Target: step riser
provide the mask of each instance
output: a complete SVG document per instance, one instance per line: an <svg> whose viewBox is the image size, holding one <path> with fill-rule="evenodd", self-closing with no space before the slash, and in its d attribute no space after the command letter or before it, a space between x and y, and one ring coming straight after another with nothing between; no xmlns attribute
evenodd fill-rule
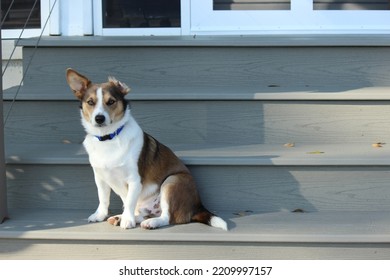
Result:
<svg viewBox="0 0 390 280"><path fill-rule="evenodd" d="M326 246L320 243L296 244L272 243L272 244L229 242L216 243L204 242L188 242L184 244L180 242L154 242L150 243L140 242L110 242L64 241L43 241L14 239L16 240L0 240L0 259L6 260L47 259L59 260L68 259L76 260L81 259L96 260L108 259L112 260L121 259L154 260L158 259L171 260L200 260L224 260L246 259L283 260L311 260L315 259L332 260L352 260L357 259L366 260L370 259L377 260L387 260L390 253L390 247L386 244L334 244Z"/></svg>
<svg viewBox="0 0 390 280"><path fill-rule="evenodd" d="M386 167L283 167L218 166L189 166L197 181L199 190L205 204L209 209L217 212L244 213L244 211L265 212L291 211L298 209L309 212L333 210L344 211L390 211L390 170ZM91 168L87 165L50 165L12 165L7 167L9 208L31 208L88 209L94 210L97 206L98 199ZM111 209L121 209L122 205L118 197L113 193Z"/></svg>
<svg viewBox="0 0 390 280"><path fill-rule="evenodd" d="M282 144L291 142L312 144L319 143L361 143L370 144L376 142L388 142L390 138L390 102L315 102L283 101L285 102L267 101L132 101L132 108L133 114L143 129L167 145L212 143L217 144ZM80 122L80 116L77 101L60 101L42 102L19 101L14 104L12 113L5 126L7 143L61 143L65 140L74 143L82 143L85 134ZM8 112L10 102L5 102L4 112Z"/></svg>
<svg viewBox="0 0 390 280"><path fill-rule="evenodd" d="M326 88L336 87L340 92L359 88L375 86L390 86L388 75L390 71L390 53L387 47L271 47L238 47L146 47L98 48L94 47L72 48L37 48L25 47L23 52L25 64L29 62L30 55L36 52L25 81L25 85L34 88L42 89L42 85L53 90L66 83L64 77L66 68L71 67L77 69L96 82L102 82L106 80L108 75L113 75L127 83L136 92L142 88L148 87L156 90L167 87L202 88L228 88L232 87L244 89L252 87L256 88L260 91L269 91L269 86L277 86L281 92L285 88L297 87L303 90L316 91Z"/></svg>

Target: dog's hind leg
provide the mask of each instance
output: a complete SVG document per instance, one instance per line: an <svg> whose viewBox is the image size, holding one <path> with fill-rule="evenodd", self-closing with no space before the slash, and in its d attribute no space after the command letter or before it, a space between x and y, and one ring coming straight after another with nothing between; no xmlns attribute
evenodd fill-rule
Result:
<svg viewBox="0 0 390 280"><path fill-rule="evenodd" d="M196 190L195 183L191 175L187 172L183 172L168 177L163 183L161 187L161 196L160 201L161 213L160 217L148 219L141 223L141 227L147 229L153 229L171 224L178 224L189 223L193 214L194 205L199 204L199 197Z"/></svg>
<svg viewBox="0 0 390 280"><path fill-rule="evenodd" d="M140 224L142 228L147 229L154 229L165 226L169 225L170 221L169 206L167 196L167 185L161 187L160 205L161 213L162 214L158 217L150 218L145 220Z"/></svg>
<svg viewBox="0 0 390 280"><path fill-rule="evenodd" d="M141 227L145 229L154 229L165 226L169 225L169 212L167 207L167 210L164 210L165 206L164 208L163 204L166 204L161 201L162 207L161 205L162 212L160 217L156 217L147 219L140 223Z"/></svg>

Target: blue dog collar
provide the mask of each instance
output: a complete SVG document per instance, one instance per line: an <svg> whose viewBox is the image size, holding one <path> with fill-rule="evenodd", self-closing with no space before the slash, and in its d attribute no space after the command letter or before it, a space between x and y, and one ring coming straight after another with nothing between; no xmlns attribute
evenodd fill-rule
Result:
<svg viewBox="0 0 390 280"><path fill-rule="evenodd" d="M100 141L102 141L111 140L117 136L117 134L118 136L123 129L124 127L124 125L123 125L120 127L114 132L113 133L102 136L94 136Z"/></svg>

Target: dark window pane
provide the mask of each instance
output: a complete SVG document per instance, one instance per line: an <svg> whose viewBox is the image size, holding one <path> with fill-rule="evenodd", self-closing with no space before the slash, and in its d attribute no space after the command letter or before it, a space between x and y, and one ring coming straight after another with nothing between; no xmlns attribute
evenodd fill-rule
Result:
<svg viewBox="0 0 390 280"><path fill-rule="evenodd" d="M1 9L2 15L4 22L2 28L5 29L20 29L24 27L28 18L26 28L41 28L41 24L40 1L32 0L1 0Z"/></svg>
<svg viewBox="0 0 390 280"><path fill-rule="evenodd" d="M313 0L314 10L390 10L390 1L388 0L332 0Z"/></svg>
<svg viewBox="0 0 390 280"><path fill-rule="evenodd" d="M213 0L213 10L290 10L291 6L291 0Z"/></svg>
<svg viewBox="0 0 390 280"><path fill-rule="evenodd" d="M147 28L170 27L180 27L180 0L103 0L103 28Z"/></svg>

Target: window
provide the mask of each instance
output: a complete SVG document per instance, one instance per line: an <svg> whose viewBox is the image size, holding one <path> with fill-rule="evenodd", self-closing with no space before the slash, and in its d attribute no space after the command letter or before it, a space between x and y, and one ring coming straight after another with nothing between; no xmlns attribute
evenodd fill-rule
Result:
<svg viewBox="0 0 390 280"><path fill-rule="evenodd" d="M2 38L7 39L17 38L20 36L24 38L35 36L39 36L42 32L42 27L49 14L49 4L50 0L2 0L1 2L2 24ZM49 35L49 30L44 30L43 35Z"/></svg>
<svg viewBox="0 0 390 280"><path fill-rule="evenodd" d="M5 29L22 29L26 24L26 28L41 28L40 7L40 1L32 0L1 0L1 11L4 18L2 19L3 23L2 28Z"/></svg>
<svg viewBox="0 0 390 280"><path fill-rule="evenodd" d="M291 0L213 0L213 10L290 10L291 6Z"/></svg>
<svg viewBox="0 0 390 280"><path fill-rule="evenodd" d="M94 6L95 28L95 35L181 35L181 0L98 0Z"/></svg>
<svg viewBox="0 0 390 280"><path fill-rule="evenodd" d="M314 0L314 10L390 10L390 1L388 0L332 0Z"/></svg>
<svg viewBox="0 0 390 280"><path fill-rule="evenodd" d="M202 34L206 35L227 34L235 35L258 34L390 34L390 0L191 0L190 5L190 34Z"/></svg>
<svg viewBox="0 0 390 280"><path fill-rule="evenodd" d="M159 0L121 0L117 1L107 0L103 0L103 28L156 28L163 27L161 28L180 27L180 0L167 0L163 1Z"/></svg>

